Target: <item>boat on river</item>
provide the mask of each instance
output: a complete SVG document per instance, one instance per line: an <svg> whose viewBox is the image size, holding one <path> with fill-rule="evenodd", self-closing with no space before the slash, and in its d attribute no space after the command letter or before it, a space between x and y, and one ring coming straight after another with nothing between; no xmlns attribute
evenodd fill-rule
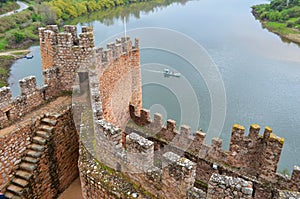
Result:
<svg viewBox="0 0 300 199"><path fill-rule="evenodd" d="M29 55L25 55L24 58L28 59L32 59L34 57L33 54L27 54Z"/></svg>
<svg viewBox="0 0 300 199"><path fill-rule="evenodd" d="M164 69L163 73L165 77L173 76L176 77L180 77L181 75L182 74L171 71L168 69Z"/></svg>

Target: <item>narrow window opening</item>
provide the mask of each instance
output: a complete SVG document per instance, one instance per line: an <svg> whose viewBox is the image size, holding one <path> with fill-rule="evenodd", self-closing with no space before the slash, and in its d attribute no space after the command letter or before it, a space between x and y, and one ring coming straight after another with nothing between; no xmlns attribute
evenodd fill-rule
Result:
<svg viewBox="0 0 300 199"><path fill-rule="evenodd" d="M253 185L252 189L253 187L252 196L254 199L255 195L256 188L254 183Z"/></svg>
<svg viewBox="0 0 300 199"><path fill-rule="evenodd" d="M45 99L46 101L46 93L45 89L42 93L44 101Z"/></svg>
<svg viewBox="0 0 300 199"><path fill-rule="evenodd" d="M10 111L10 110L6 111L5 113L8 120L11 120Z"/></svg>

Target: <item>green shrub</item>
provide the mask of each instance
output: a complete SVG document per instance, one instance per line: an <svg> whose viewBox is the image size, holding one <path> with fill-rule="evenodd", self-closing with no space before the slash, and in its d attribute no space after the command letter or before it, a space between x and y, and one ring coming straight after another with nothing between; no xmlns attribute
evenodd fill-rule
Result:
<svg viewBox="0 0 300 199"><path fill-rule="evenodd" d="M8 41L7 40L3 38L3 39L0 40L0 50L6 49L5 48L8 43Z"/></svg>
<svg viewBox="0 0 300 199"><path fill-rule="evenodd" d="M13 15L14 17L15 23L20 24L28 22L31 18L31 15L34 14L30 11L24 11L17 14L18 15Z"/></svg>
<svg viewBox="0 0 300 199"><path fill-rule="evenodd" d="M23 32L14 32L14 38L16 43L19 43L23 41L25 37Z"/></svg>
<svg viewBox="0 0 300 199"><path fill-rule="evenodd" d="M265 12L262 12L259 16L260 19L266 19L267 17L268 12L264 11Z"/></svg>
<svg viewBox="0 0 300 199"><path fill-rule="evenodd" d="M281 21L283 18L280 12L278 11L272 12L274 11L270 11L270 12L266 14L266 17L271 21Z"/></svg>
<svg viewBox="0 0 300 199"><path fill-rule="evenodd" d="M42 19L41 15L40 15L36 13L35 13L33 14L32 14L31 18L33 22L41 21Z"/></svg>
<svg viewBox="0 0 300 199"><path fill-rule="evenodd" d="M296 7L291 8L287 10L287 12L289 16L289 18L291 18L300 17L300 6L296 6Z"/></svg>

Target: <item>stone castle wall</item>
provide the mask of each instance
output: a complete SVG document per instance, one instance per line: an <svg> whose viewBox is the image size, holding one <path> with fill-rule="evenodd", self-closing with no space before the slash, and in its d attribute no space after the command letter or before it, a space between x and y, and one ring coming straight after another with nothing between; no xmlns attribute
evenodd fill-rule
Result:
<svg viewBox="0 0 300 199"><path fill-rule="evenodd" d="M86 172L89 167L95 173L102 173L103 167L100 168L94 165L98 161L106 168L115 172L122 172L121 176L117 175L122 181L127 179L133 187L140 187L150 194L162 198L184 198L188 196L188 190L193 187L195 175L196 164L189 160L175 153L166 151L167 152L162 154L164 167L160 168L154 165L154 146L153 142L133 133L123 134L124 129L120 128L112 123L107 121L105 117L105 113L103 113L104 118L99 112L104 105L105 98L101 94L101 82L97 84L95 77L98 74L91 70L89 76L90 101L93 108L92 117L93 122L86 122L86 116L82 119L81 130L82 136L89 127L90 123L94 124L93 131L94 136L93 142L97 143L88 149L82 148L79 164L82 188L83 192L85 198L95 198L101 196L113 197L115 196L122 197L124 193L113 191L109 188L105 189L108 185L100 180L102 179L95 180L93 175ZM127 104L127 113L130 117L130 113ZM90 189L96 190L96 192L90 193ZM126 92L126 89L119 92ZM85 142L83 137L82 143ZM98 182L93 186L94 182ZM125 139L122 138L125 134ZM87 141L85 144L89 145Z"/></svg>
<svg viewBox="0 0 300 199"><path fill-rule="evenodd" d="M1 190L3 191L5 186L10 180L12 178L16 168L19 163L20 163L26 149L31 142L30 141L33 136L33 132L38 128L40 119L37 115L37 118L32 121L28 121L16 128L8 132L2 132L0 135L0 169L1 167L0 184Z"/></svg>
<svg viewBox="0 0 300 199"><path fill-rule="evenodd" d="M252 187L252 183L251 181L247 181L243 179L239 178L235 178L230 176L224 176L214 173L210 178L208 187L207 196L208 199L212 199L233 198L243 198L248 199L252 198L253 189Z"/></svg>
<svg viewBox="0 0 300 199"><path fill-rule="evenodd" d="M44 150L41 155L34 171L28 187L26 191L21 195L25 198L57 198L59 194L63 192L78 176L78 165L77 167L79 145L78 142L78 135L73 122L72 121L72 112L69 106L64 112L55 115L57 122L53 130L46 148Z"/></svg>
<svg viewBox="0 0 300 199"><path fill-rule="evenodd" d="M64 28L65 32L59 33L57 25L50 25L45 28L41 28L39 29L42 64L44 86L40 87L37 87L36 82L36 78L32 76L20 80L19 83L21 90L21 95L13 99L9 87L4 87L0 88L0 129L8 126L24 116L27 113L32 111L50 99L60 95L65 91L71 92L76 82L76 76L78 80L77 70L81 67L87 68L95 63L95 54L93 29L88 27L83 27L78 38L76 26L65 26Z"/></svg>
<svg viewBox="0 0 300 199"><path fill-rule="evenodd" d="M55 118L56 122L46 146L42 151L36 163L27 187L23 193L22 198L55 198L70 185L73 180L78 177L78 165L77 167L79 145L78 144L78 135L72 120L72 114L71 107L69 106L63 108L61 107L58 112L53 113L51 117ZM45 117L45 113L33 117L21 122L16 128L7 128L2 130L0 137L1 170L0 183L1 191L4 192L6 188L15 177L15 174L22 160L31 148L33 138L42 125L41 120ZM52 113L50 109L48 113Z"/></svg>
<svg viewBox="0 0 300 199"><path fill-rule="evenodd" d="M80 163L80 172L83 191L86 198L97 197L89 195L89 190L94 188L89 183L94 184L98 182L85 171L91 167L85 162L99 162L116 172L121 172L124 178L160 198L183 198L204 197L199 188L210 194L213 192L232 197L236 194L251 198L271 198L278 193L277 188L265 188L274 183L281 189L299 190L299 184L297 178L298 170L294 169L292 179L283 179L280 175L276 174L277 166L283 145L284 140L272 133L272 129L266 127L263 135L259 135L260 126L251 124L249 135L244 135L245 127L238 125L233 125L230 147L230 151L222 150L222 140L218 138L213 138L211 146L204 144L205 132L196 132L192 137L189 126L182 125L178 132L175 121L168 120L166 126L162 125L162 118L160 114L155 114L152 122L148 110L140 109L141 105L137 99L137 106L129 106L129 110L124 107L135 98L131 88L133 82L139 80L130 74L130 68L138 67L136 60L139 56L130 57L138 50L136 47L132 48L130 43L126 43L127 39L125 37L122 41L107 45L108 50L97 49L96 54L98 62L97 68L89 72L89 79L90 99L93 110L92 116L94 125L93 130L96 144L93 148L91 153L82 153L84 161ZM212 178L213 174L222 174L241 178L242 182L247 181L251 184L251 192L229 192L220 188ZM100 182L96 185L99 195L108 193L109 197L114 197L116 192L112 193L106 189L107 185ZM124 124L128 119L128 113L134 124L129 123L124 133ZM102 170L93 166L94 173L98 173ZM128 64L128 59L134 60L134 64ZM125 52L126 48L133 50ZM186 161L188 168L184 163Z"/></svg>
<svg viewBox="0 0 300 199"><path fill-rule="evenodd" d="M274 193L278 193L277 189L288 190L299 192L300 188L299 177L299 167L295 166L291 178L285 178L281 175L276 173L278 163L284 140L272 133L272 128L266 127L263 136L259 134L260 127L257 125L250 125L249 136L244 134L245 128L237 124L233 126L229 152L222 149L222 140L213 137L211 146L204 144L205 133L201 132L197 132L192 135L188 127L184 125L177 132L175 120L167 120L166 126L162 126L162 118L160 114L154 114L154 119L150 120L150 111L142 109L137 115L137 111L133 105L130 105L131 120L139 126L133 125L129 125L125 132L134 131L145 137L154 141L154 148L159 151L160 150L164 151L166 147L170 150L183 154L197 164L195 181L200 187L204 184L208 184L213 173L218 173L233 176L240 176L251 181L255 190L254 198L270 198ZM276 185L274 189L266 188L268 184ZM178 152L178 148L184 149L182 152ZM186 147L181 143L187 143ZM201 187L207 189L206 187Z"/></svg>
<svg viewBox="0 0 300 199"><path fill-rule="evenodd" d="M19 80L19 84L21 89L21 95L12 100L11 92L9 87L4 87L0 88L0 129L10 125L15 121L20 118L25 114L31 111L45 102L47 98L48 98L46 94L47 86L41 87L37 87L36 82L36 78L32 76Z"/></svg>
<svg viewBox="0 0 300 199"><path fill-rule="evenodd" d="M98 81L101 86L99 86L102 104L103 116L106 120L124 127L124 125L129 118L128 107L128 103L133 103L140 107L142 102L141 95L141 79L139 45L138 41L133 45L129 38L122 38L114 43L108 44L105 50L101 48L95 50L93 29L89 27L84 27L77 38L77 30L76 26L64 26L64 32L59 32L57 26L48 26L44 28L39 29L44 82L48 87L47 92L51 95L57 95L61 90L69 91L79 84L86 80L80 73L87 73L91 68L96 67L96 71L98 75Z"/></svg>
<svg viewBox="0 0 300 199"><path fill-rule="evenodd" d="M116 125L124 129L126 124L130 117L128 110L128 104L132 103L136 104L140 109L142 105L141 76L140 65L140 53L138 44L138 40L135 41L135 45L133 47L130 38L122 38L121 40L117 40L116 43L111 43L107 45L107 50L99 49L97 56L103 58L98 63L98 75L100 87L99 86L103 112L103 116L107 121Z"/></svg>
<svg viewBox="0 0 300 199"><path fill-rule="evenodd" d="M57 25L50 25L45 28L39 28L40 48L42 60L42 65L44 80L44 84L49 85L49 91L54 95L61 90L67 91L71 91L74 84L74 80L77 75L77 70L81 67L88 67L92 64L94 64L95 55L94 42L94 38L93 29L89 27L83 27L81 32L77 38L77 30L76 26L64 26L64 32L59 32Z"/></svg>
<svg viewBox="0 0 300 199"><path fill-rule="evenodd" d="M222 140L214 137L211 145L204 144L205 133L198 131L192 135L189 127L184 125L177 130L175 121L169 119L164 127L160 113L155 115L152 121L148 110L142 109L142 101L139 42L135 40L134 46L128 37L107 45L107 49L95 49L92 28L84 27L78 38L76 26L64 26L64 33L59 33L57 26L48 26L40 29L40 39L44 84L43 88L37 88L35 78L30 77L20 81L22 95L12 100L9 88L5 87L0 89L0 129L6 127L41 105L49 99L57 96L63 91L70 91L74 89L83 95L88 90L88 103L92 110L86 114L87 118L80 118L83 123L79 126L81 131L91 130L93 135L91 140L80 140L81 145L78 166L84 198L91 198L190 198L219 198L241 196L247 198L272 198L284 195L291 196L300 191L300 169L296 166L290 179L276 173L277 167L284 141L272 133L272 129L266 126L263 136L259 134L260 127L252 124L248 135L244 135L245 127L238 125L233 126L229 152L222 149ZM52 116L58 119L48 146L39 159L28 188L24 194L24 198L55 198L77 176L78 140L70 108L60 110L58 115ZM24 123L17 128L0 137L1 167L5 168L0 177L0 185L4 185L10 181L35 132L40 124L41 116Z"/></svg>

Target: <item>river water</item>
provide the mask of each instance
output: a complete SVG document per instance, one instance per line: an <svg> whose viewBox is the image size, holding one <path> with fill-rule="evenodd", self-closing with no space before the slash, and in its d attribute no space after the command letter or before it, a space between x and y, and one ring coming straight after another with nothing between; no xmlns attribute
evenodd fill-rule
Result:
<svg viewBox="0 0 300 199"><path fill-rule="evenodd" d="M243 124L248 130L250 124L257 123L263 127L267 125L273 128L274 133L286 139L280 162L279 169L286 168L291 171L294 165L300 165L300 147L298 143L300 139L300 111L300 91L299 87L300 79L300 49L297 45L283 42L278 36L263 29L258 21L251 15L251 6L264 2L257 0L227 0L202 0L198 1L176 2L158 6L154 3L144 3L139 6L133 6L91 14L67 23L77 24L78 28L83 25L93 25L95 30L95 38L98 47L103 42L108 40L115 34L125 35L124 15L126 19L126 35L137 35L132 30L138 28L148 33L146 42L141 39L141 61L143 84L143 106L154 111L161 111L165 117L174 119L180 123L186 123L191 126L193 130L200 128L212 135L217 135L223 139L223 148L228 149L231 130L231 126L235 123ZM184 36L166 38L165 42L179 50L184 49L190 54L195 53L194 57L198 56L197 52L192 49L188 51L188 46L181 46L181 41L187 38L202 47L201 52L208 64L216 66L216 70L210 76L211 80L215 77L223 93L213 91L203 73L197 71L197 67L187 59L171 51L154 48L146 48L145 44L150 41L158 41L164 43L157 32L158 28ZM40 66L39 47L31 47L35 56L33 60L19 60L12 66L11 75L9 80L14 96L18 95L17 80L30 74L38 76L38 84L42 83ZM165 78L161 72L165 67L181 73L181 78L172 77ZM220 130L210 126L215 117L220 117ZM172 89L165 85L172 85ZM221 104L214 104L219 100ZM187 88L181 85L188 84ZM152 35L153 26L155 30ZM224 118L224 125L221 124Z"/></svg>

